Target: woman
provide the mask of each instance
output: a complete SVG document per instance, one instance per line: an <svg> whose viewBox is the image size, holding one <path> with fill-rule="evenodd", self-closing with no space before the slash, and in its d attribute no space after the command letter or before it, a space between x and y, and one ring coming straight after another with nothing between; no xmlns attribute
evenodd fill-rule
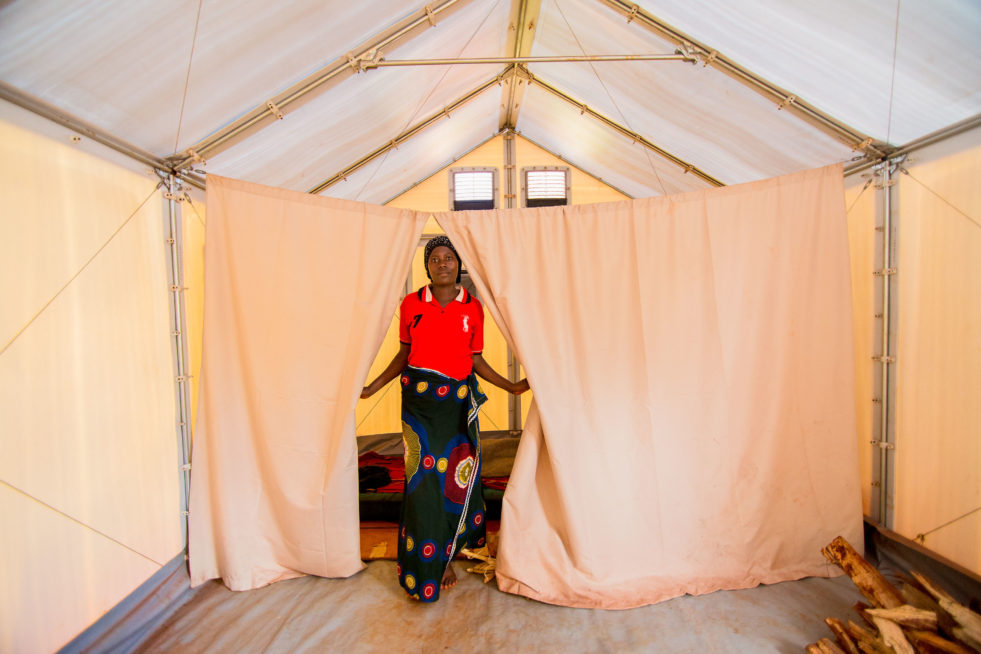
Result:
<svg viewBox="0 0 981 654"><path fill-rule="evenodd" d="M484 507L480 484L480 449L477 413L485 399L474 373L496 386L517 395L530 389L526 379L514 383L500 376L483 358L483 309L481 303L460 286L460 258L447 236L436 236L427 243L424 252L427 275L432 283L405 297L400 307L400 349L385 370L362 391L361 398L368 398L401 373L403 438L405 449L405 484L398 539L398 573L400 584L413 598L428 602L437 601L440 591L454 586L457 579L450 562L462 547L479 547L485 543Z"/></svg>

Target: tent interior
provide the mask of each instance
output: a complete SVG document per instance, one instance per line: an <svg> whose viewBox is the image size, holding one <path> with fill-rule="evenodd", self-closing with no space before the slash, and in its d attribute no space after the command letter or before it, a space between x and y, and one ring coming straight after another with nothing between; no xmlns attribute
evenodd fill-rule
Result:
<svg viewBox="0 0 981 654"><path fill-rule="evenodd" d="M209 177L408 215L418 222L391 288L401 296L425 283L420 247L430 234L466 232L451 213L556 212L689 198L835 166L843 177L845 267L831 272L847 284L850 343L848 449L828 454L842 459L842 480L856 464L855 516L916 544L977 581L981 562L981 238L981 5L971 0L785 2L781 0L483 0L263 3L12 0L0 3L0 187L3 200L0 334L1 494L4 521L0 651L56 651L117 611L137 590L175 575L188 587L185 559L206 325L205 244L212 204ZM398 393L389 389L368 400L352 401L349 421L362 454L379 443L397 448L401 432ZM513 443L533 421L534 374L531 393L515 398L490 387L481 428ZM524 374L508 323L487 317L486 359L514 380ZM396 302L377 326L377 354L351 388L377 375L398 347ZM388 603L399 589L371 568L350 581ZM576 614L549 607L524 619L565 625ZM460 597L479 597L477 581L465 579ZM828 588L832 598L850 597L838 579ZM490 287L483 271L470 269L481 292ZM342 277L313 280L323 286L353 283Z"/></svg>

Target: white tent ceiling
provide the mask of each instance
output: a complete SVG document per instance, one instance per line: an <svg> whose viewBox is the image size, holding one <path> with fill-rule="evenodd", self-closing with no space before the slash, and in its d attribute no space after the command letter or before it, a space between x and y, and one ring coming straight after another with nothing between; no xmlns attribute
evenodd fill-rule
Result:
<svg viewBox="0 0 981 654"><path fill-rule="evenodd" d="M169 162L255 182L381 203L508 127L635 197L664 194L753 180L859 157L858 147L867 136L879 154L981 114L981 4L975 0L646 0L435 0L378 0L368 3L308 0L280 3L251 0L188 0L160 3L147 0L14 0L0 3L0 97L23 104L40 100L64 118L83 121L122 144ZM665 22L691 44L700 61L530 62L516 68L506 63L379 67L355 73L348 61L415 19L420 25L379 48L386 60L653 54L673 54L679 43L650 26ZM719 70L723 59L752 74L755 86ZM758 90L759 81L795 97L789 104ZM826 116L838 128L820 127L802 116L802 109ZM242 129L230 142L214 143L226 128ZM206 164L188 159L188 148L200 153ZM314 78L314 88L295 92Z"/></svg>

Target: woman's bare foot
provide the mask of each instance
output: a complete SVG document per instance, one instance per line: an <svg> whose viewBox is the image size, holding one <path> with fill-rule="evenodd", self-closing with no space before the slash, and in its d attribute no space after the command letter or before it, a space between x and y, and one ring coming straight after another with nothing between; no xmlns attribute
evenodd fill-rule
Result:
<svg viewBox="0 0 981 654"><path fill-rule="evenodd" d="M445 590L455 586L457 582L457 578L453 569L452 565L448 565L441 581L441 588Z"/></svg>

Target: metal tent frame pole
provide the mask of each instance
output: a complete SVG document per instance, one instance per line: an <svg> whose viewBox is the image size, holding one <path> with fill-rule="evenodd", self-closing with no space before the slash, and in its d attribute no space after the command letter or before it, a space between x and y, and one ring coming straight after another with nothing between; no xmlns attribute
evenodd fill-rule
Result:
<svg viewBox="0 0 981 654"><path fill-rule="evenodd" d="M363 68L367 70L383 67L401 67L447 65L499 64L558 63L639 61L680 61L690 63L697 63L697 58L692 55L681 52L670 54L634 54L612 55L569 55L457 58L394 60L381 59L368 61L363 61Z"/></svg>
<svg viewBox="0 0 981 654"><path fill-rule="evenodd" d="M104 130L90 123L0 80L0 98L79 134L124 155L141 164L149 166L163 176L171 175L174 171L167 161ZM177 172L178 176L184 181L203 190L205 188L203 179L193 174L185 172Z"/></svg>
<svg viewBox="0 0 981 654"><path fill-rule="evenodd" d="M342 180L375 159L383 155L444 118L449 118L451 113L479 96L491 87L501 83L502 78L507 74L508 69L465 94L438 112L433 114L405 130L393 139L362 157L331 177L311 188L308 192L312 194L318 194Z"/></svg>
<svg viewBox="0 0 981 654"><path fill-rule="evenodd" d="M168 189L165 195L168 205L168 220L169 234L167 240L170 252L169 267L173 345L174 349L176 407L178 416L177 427L178 444L180 456L180 500L182 533L186 551L188 537L191 438L189 381L186 336L186 314L183 279L183 246L180 202L184 199L181 183L174 173L168 176Z"/></svg>
<svg viewBox="0 0 981 654"><path fill-rule="evenodd" d="M541 0L512 0L512 7L509 19L509 31L507 50L514 57L522 57L530 55L537 31L538 17L540 12ZM502 93L501 106L498 125L498 130L515 129L523 96L525 81L518 77L516 68L511 68L511 74L504 80L505 87Z"/></svg>
<svg viewBox="0 0 981 654"><path fill-rule="evenodd" d="M517 194L518 190L516 162L516 152L515 133L511 130L507 130L502 134L503 142L504 166L505 176L504 193L505 207L511 209L519 206ZM521 397L508 392L508 430L514 432L520 432L522 428L521 423ZM520 365L510 345L507 345L507 376L510 381L514 382L520 379L519 371Z"/></svg>
<svg viewBox="0 0 981 654"><path fill-rule="evenodd" d="M602 123L635 142L639 143L646 148L691 174L716 187L726 186L725 184L699 168L663 149L636 132L607 117L592 109L588 105L573 98L564 92L541 79L519 65L519 74L526 78L530 84L534 84L580 110L581 114L587 114L592 118Z"/></svg>
<svg viewBox="0 0 981 654"><path fill-rule="evenodd" d="M875 356L873 403L878 403L878 411L873 411L873 439L870 444L876 449L873 456L873 472L871 506L872 520L892 529L893 517L895 451L896 333L896 322L898 299L896 258L898 241L897 236L897 212L892 197L896 183L895 174L900 159L889 159L876 168L878 179L875 187L880 193L880 208L875 229L878 248L873 275L881 280L875 287L874 318L880 322L875 334Z"/></svg>
<svg viewBox="0 0 981 654"><path fill-rule="evenodd" d="M775 102L779 108L784 109L852 148L863 152L872 159L883 159L892 148L887 143L877 142L869 136L820 110L786 90L745 68L687 34L662 21L635 4L622 0L597 0L627 18L628 23L635 21L659 37L667 40L702 61L706 65L720 71L763 96Z"/></svg>
<svg viewBox="0 0 981 654"><path fill-rule="evenodd" d="M291 106L295 109L343 80L364 70L364 62L369 61L383 48L396 48L423 32L437 25L437 18L442 18L467 5L473 0L446 0L426 5L395 25L372 37L349 53L337 59L261 104L171 159L173 169L181 170L205 159L214 156L255 132L266 127L283 118L285 109Z"/></svg>
<svg viewBox="0 0 981 654"><path fill-rule="evenodd" d="M925 147L938 143L970 130L981 127L981 113L973 116L921 137L896 148L889 156L893 158L905 156ZM864 160L846 166L844 174L846 177L882 164L882 160Z"/></svg>

